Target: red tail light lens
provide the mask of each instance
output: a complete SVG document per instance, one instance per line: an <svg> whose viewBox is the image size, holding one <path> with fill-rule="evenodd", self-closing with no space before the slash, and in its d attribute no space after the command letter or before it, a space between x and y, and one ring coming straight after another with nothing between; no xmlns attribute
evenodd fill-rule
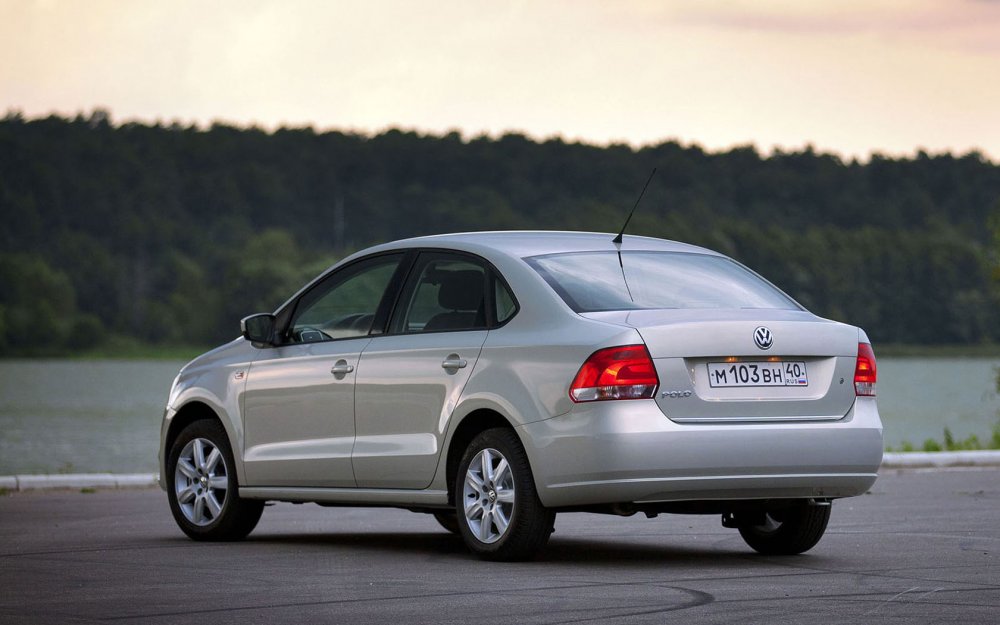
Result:
<svg viewBox="0 0 1000 625"><path fill-rule="evenodd" d="M865 343L859 343L854 380L856 392L856 396L876 396L877 369L875 356L871 344Z"/></svg>
<svg viewBox="0 0 1000 625"><path fill-rule="evenodd" d="M582 402L625 399L644 399L653 397L659 384L652 359L644 345L628 345L599 350L590 356L580 369L570 388L570 397L575 402Z"/></svg>

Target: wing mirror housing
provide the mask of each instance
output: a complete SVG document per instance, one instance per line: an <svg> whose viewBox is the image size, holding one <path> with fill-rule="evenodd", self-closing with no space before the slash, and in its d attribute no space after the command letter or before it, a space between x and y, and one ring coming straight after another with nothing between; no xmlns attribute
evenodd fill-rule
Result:
<svg viewBox="0 0 1000 625"><path fill-rule="evenodd" d="M240 323L241 331L244 338L249 341L256 347L264 347L274 345L273 337L275 325L275 316L270 313L259 313L243 318Z"/></svg>

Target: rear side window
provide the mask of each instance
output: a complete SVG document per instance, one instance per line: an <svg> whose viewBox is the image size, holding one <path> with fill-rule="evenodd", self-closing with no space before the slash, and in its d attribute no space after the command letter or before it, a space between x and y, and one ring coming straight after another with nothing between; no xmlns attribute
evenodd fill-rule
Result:
<svg viewBox="0 0 1000 625"><path fill-rule="evenodd" d="M649 309L695 309L712 308L801 309L796 303L775 287L738 263L725 257L702 254L671 252L626 251L621 253L621 264L616 252L567 253L530 257L525 259L575 312Z"/></svg>
<svg viewBox="0 0 1000 625"><path fill-rule="evenodd" d="M513 296L503 282L498 279L494 279L494 300L496 312L496 320L497 324L502 324L512 317L517 311L517 305Z"/></svg>
<svg viewBox="0 0 1000 625"><path fill-rule="evenodd" d="M435 253L421 255L403 292L401 300L402 313L393 320L392 333L404 333L475 330L487 328L486 297L487 272L483 265L465 257Z"/></svg>

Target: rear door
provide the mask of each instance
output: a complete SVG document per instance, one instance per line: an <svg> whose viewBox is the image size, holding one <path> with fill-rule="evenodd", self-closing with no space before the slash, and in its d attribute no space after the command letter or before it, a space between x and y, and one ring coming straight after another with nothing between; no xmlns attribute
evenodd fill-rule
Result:
<svg viewBox="0 0 1000 625"><path fill-rule="evenodd" d="M353 464L358 487L379 488L423 488L429 485L434 475L448 421L475 366L487 336L492 313L492 299L489 295L490 274L485 262L475 257L447 252L422 252L418 258L402 291L387 335L374 337L362 354L357 374L355 405L356 431Z"/></svg>

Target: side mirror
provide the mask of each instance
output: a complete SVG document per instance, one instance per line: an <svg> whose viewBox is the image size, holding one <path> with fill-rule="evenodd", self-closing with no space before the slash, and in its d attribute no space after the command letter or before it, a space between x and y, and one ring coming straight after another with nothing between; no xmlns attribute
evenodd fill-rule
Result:
<svg viewBox="0 0 1000 625"><path fill-rule="evenodd" d="M246 317L240 321L241 332L244 338L259 347L273 344L273 335L275 323L275 315L268 313L261 313Z"/></svg>

